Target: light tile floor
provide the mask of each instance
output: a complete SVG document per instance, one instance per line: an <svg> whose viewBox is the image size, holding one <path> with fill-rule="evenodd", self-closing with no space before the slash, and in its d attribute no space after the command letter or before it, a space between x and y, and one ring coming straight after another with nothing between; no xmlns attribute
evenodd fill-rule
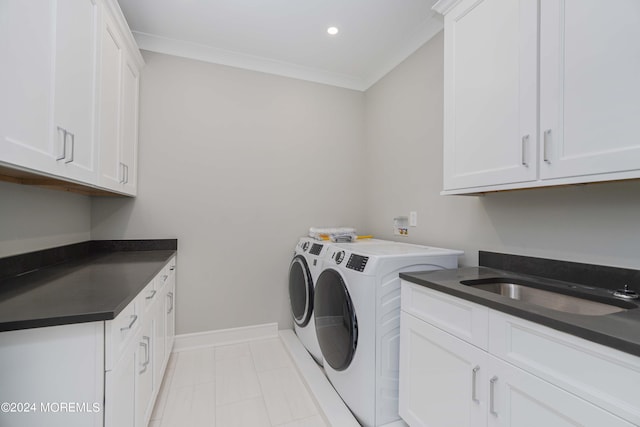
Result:
<svg viewBox="0 0 640 427"><path fill-rule="evenodd" d="M149 427L269 427L273 426L292 427L326 427L327 424L298 374L297 370L279 338L274 338L233 345L191 350L172 354L156 402Z"/></svg>

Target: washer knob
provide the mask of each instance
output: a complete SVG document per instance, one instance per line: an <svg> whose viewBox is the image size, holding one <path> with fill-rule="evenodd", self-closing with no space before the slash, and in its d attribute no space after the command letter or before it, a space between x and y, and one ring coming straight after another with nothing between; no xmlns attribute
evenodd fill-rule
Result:
<svg viewBox="0 0 640 427"><path fill-rule="evenodd" d="M309 247L309 245L310 245L308 241L305 241L302 245L302 249L305 253Z"/></svg>
<svg viewBox="0 0 640 427"><path fill-rule="evenodd" d="M335 254L335 260L336 264L342 264L340 263L344 260L345 254L345 252L344 251L340 251Z"/></svg>
<svg viewBox="0 0 640 427"><path fill-rule="evenodd" d="M640 296L639 294L629 288L628 285L625 285L624 289L620 289L615 291L613 294L616 298L617 297L625 299L638 299Z"/></svg>

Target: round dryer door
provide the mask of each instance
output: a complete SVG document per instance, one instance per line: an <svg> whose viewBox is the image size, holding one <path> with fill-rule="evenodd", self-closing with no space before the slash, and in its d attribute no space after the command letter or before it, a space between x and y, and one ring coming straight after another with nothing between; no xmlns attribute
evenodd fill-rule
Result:
<svg viewBox="0 0 640 427"><path fill-rule="evenodd" d="M302 255L298 255L293 258L290 266L289 277L289 290L291 310L295 323L301 327L305 327L309 322L311 318L313 309L313 284L311 274L306 261Z"/></svg>
<svg viewBox="0 0 640 427"><path fill-rule="evenodd" d="M335 370L342 371L350 365L356 350L358 335L357 320L355 310L342 276L335 270L326 268L317 279L315 291L315 310L314 314L317 337L325 362Z"/></svg>

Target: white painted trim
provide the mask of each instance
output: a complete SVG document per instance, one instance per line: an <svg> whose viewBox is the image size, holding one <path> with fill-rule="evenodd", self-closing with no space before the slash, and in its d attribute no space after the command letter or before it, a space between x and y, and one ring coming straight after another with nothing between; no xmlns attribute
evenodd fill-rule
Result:
<svg viewBox="0 0 640 427"><path fill-rule="evenodd" d="M461 0L439 0L431 9L443 15L447 14L450 10L458 4Z"/></svg>
<svg viewBox="0 0 640 427"><path fill-rule="evenodd" d="M168 38L146 33L134 31L133 35L140 49L161 53L239 68L324 84L361 91L366 89L364 80L360 77L326 71L262 57L217 48L201 44Z"/></svg>
<svg viewBox="0 0 640 427"><path fill-rule="evenodd" d="M274 338L278 336L278 326L276 322L266 324L210 331L195 333L176 335L172 352L176 352L216 346L233 344L258 339Z"/></svg>
<svg viewBox="0 0 640 427"><path fill-rule="evenodd" d="M289 329L280 331L280 337L294 362L300 374L303 378L310 392L313 396L326 419L329 425L333 426L348 427L360 427L360 425L330 383L321 367L317 364L306 350L293 331Z"/></svg>
<svg viewBox="0 0 640 427"><path fill-rule="evenodd" d="M415 52L443 29L444 25L442 16L432 13L418 28L418 29L402 46L402 48L396 50L394 55L381 64L374 73L370 74L365 80L367 90Z"/></svg>
<svg viewBox="0 0 640 427"><path fill-rule="evenodd" d="M144 66L144 60L140 52L135 40L117 0L105 0L104 3L105 7L110 15L115 20L121 31L124 41L136 64L139 69Z"/></svg>

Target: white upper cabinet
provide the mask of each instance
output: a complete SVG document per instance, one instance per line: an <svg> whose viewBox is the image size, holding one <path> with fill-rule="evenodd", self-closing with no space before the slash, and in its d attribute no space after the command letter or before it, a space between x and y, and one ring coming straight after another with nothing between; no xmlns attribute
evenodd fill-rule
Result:
<svg viewBox="0 0 640 427"><path fill-rule="evenodd" d="M52 119L50 112L53 99L51 79L53 64L53 45L51 41L54 37L55 3L48 0L23 1L19 0L3 0L0 4L0 55L3 64L0 68L0 154L0 161L49 172L55 168L55 151L54 142L51 137Z"/></svg>
<svg viewBox="0 0 640 427"><path fill-rule="evenodd" d="M142 62L139 52L132 52L132 49L127 49L126 38L119 27L114 13L104 15L101 31L101 60L100 64L101 86L99 131L100 137L100 162L99 185L105 188L135 196L137 188L138 107L139 81L139 72Z"/></svg>
<svg viewBox="0 0 640 427"><path fill-rule="evenodd" d="M136 194L139 71L144 63L115 0L1 0L0 5L0 52L4 66L0 67L0 153L0 165L94 187L104 188L131 195Z"/></svg>
<svg viewBox="0 0 640 427"><path fill-rule="evenodd" d="M112 18L106 14L103 18L101 29L100 89L99 121L100 157L100 169L99 186L116 190L120 189L124 180L124 170L120 163L121 149L120 144L122 77L124 54L123 44Z"/></svg>
<svg viewBox="0 0 640 427"><path fill-rule="evenodd" d="M60 166L59 175L86 183L95 183L97 151L95 142L96 72L96 59L98 8L94 0L57 0L55 61L54 114L54 140L61 150L58 162Z"/></svg>
<svg viewBox="0 0 640 427"><path fill-rule="evenodd" d="M536 136L537 22L537 2L533 0L463 0L445 18L445 103L444 190L536 180Z"/></svg>
<svg viewBox="0 0 640 427"><path fill-rule="evenodd" d="M640 170L640 2L636 0L620 0L613 3L593 0L542 0L541 5L541 27L540 42L541 60L540 83L540 127L543 134L541 149L541 179L549 179Z"/></svg>
<svg viewBox="0 0 640 427"><path fill-rule="evenodd" d="M592 0L442 0L433 8L445 15L444 194L460 194L621 179L640 178L640 78L640 3L636 0L621 0L613 4Z"/></svg>
<svg viewBox="0 0 640 427"><path fill-rule="evenodd" d="M54 2L46 0L25 1L15 0L3 0L0 4L0 54L5 65L0 69L0 84L3 93L0 110L0 162L87 183L94 183L96 157L94 128L96 85L96 33L98 12L96 2L89 0L61 0Z"/></svg>

